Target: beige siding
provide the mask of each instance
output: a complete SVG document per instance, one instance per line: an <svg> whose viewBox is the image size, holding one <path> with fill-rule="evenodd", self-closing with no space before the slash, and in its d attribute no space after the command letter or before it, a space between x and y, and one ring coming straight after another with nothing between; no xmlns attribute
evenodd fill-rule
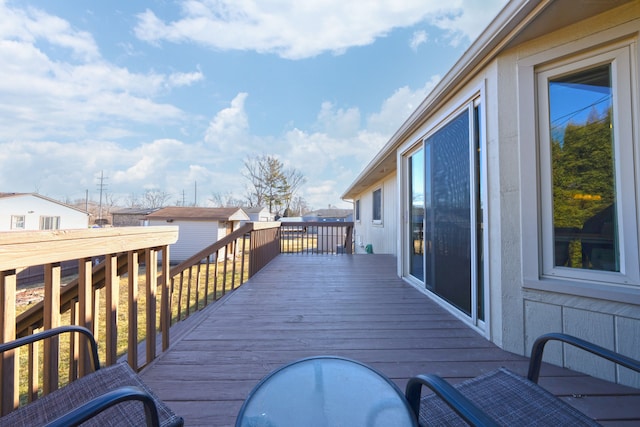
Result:
<svg viewBox="0 0 640 427"><path fill-rule="evenodd" d="M396 180L395 174L387 176L373 186L362 192L357 199L360 199L360 220L355 222L355 249L356 253L365 253L366 245L372 245L374 254L390 254L397 255L397 239L399 226L398 219ZM382 205L382 224L374 224L372 218L372 205L373 201L372 192L382 187L382 196L383 200Z"/></svg>
<svg viewBox="0 0 640 427"><path fill-rule="evenodd" d="M525 97L534 97L533 89L518 74L518 64L527 63L531 57L541 58L545 61L554 60L550 52L561 52L565 56L592 48L581 40L585 37L593 37L596 33L600 43L608 44L625 35L630 27L640 28L640 9L637 4L628 5L595 18L531 41L503 54L499 59L500 90L503 96L499 96L500 138L500 210L505 213L500 220L503 233L501 244L503 255L511 251L524 254L524 258L512 260L519 272L502 270L499 288L492 282L492 291L501 290L503 311L501 321L502 325L514 325L518 331L520 319L524 321L526 352L530 350L535 337L545 332L559 331L572 334L635 358L640 358L640 306L633 304L609 291L606 284L581 283L576 280L546 285L548 289L533 289L545 283L535 284L539 259L520 250L539 232L536 224L527 220L527 212L536 212L536 207L520 186L537 177L523 177L523 171L518 169L537 148L528 131L537 112L530 101L521 102ZM559 346L555 347L546 360L602 378L638 387L640 383L640 376L623 369L617 369L611 364L571 348L565 348L560 362ZM503 348L518 352L522 345L518 333L511 334L504 332ZM524 302L524 316L518 315L518 304L508 303L519 300ZM597 289L588 298L584 293L586 289ZM513 93L517 93L521 100L514 99ZM518 141L517 147L512 146L514 139ZM522 111L523 107L534 110ZM629 25L635 18L635 24Z"/></svg>

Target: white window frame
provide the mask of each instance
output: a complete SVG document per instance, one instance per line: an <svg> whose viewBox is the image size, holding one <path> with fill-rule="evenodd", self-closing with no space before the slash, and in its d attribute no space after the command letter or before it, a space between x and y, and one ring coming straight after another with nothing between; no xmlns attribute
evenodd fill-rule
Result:
<svg viewBox="0 0 640 427"><path fill-rule="evenodd" d="M375 225L382 225L384 217L383 209L384 205L384 196L382 187L378 187L372 191L372 223ZM375 192L380 192L380 204L379 208L380 218L375 218L375 214L376 210L375 208L376 202Z"/></svg>
<svg viewBox="0 0 640 427"><path fill-rule="evenodd" d="M523 264L524 286L530 288L624 301L632 294L637 292L640 281L638 231L638 190L635 177L640 173L638 153L638 132L632 124L637 123L638 103L636 83L637 73L637 44L635 38L620 41L594 50L588 47L601 44L587 38L572 45L564 45L521 61L518 66L519 96L519 131L521 142L521 188ZM551 78L592 68L611 63L613 99L613 114L616 199L620 250L620 272L614 272L561 267L555 267L553 259L553 225L548 102L548 82ZM576 54L582 47L583 53Z"/></svg>
<svg viewBox="0 0 640 427"><path fill-rule="evenodd" d="M40 219L40 230L55 230L60 229L60 216L41 216Z"/></svg>
<svg viewBox="0 0 640 427"><path fill-rule="evenodd" d="M356 222L360 222L361 220L361 211L360 213L361 205L361 199L356 199L354 203L354 218Z"/></svg>
<svg viewBox="0 0 640 427"><path fill-rule="evenodd" d="M25 225L26 219L25 215L12 215L11 218L11 228L12 230L16 230L25 229Z"/></svg>

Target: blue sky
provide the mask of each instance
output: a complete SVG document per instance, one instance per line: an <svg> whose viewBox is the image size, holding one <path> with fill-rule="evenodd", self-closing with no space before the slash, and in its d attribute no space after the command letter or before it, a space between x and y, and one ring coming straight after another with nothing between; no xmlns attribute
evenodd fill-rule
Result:
<svg viewBox="0 0 640 427"><path fill-rule="evenodd" d="M267 154L278 157L285 166L299 169L307 179L299 194L314 208L349 207L339 196L504 5L506 0L374 0L346 2L342 0L157 0L90 2L76 0L54 1L0 1L0 192L35 192L64 201L98 197L98 178L103 172L107 192L123 206L149 189L171 194L170 204L183 200L206 207L215 193L243 198L247 183L241 174L246 157Z"/></svg>

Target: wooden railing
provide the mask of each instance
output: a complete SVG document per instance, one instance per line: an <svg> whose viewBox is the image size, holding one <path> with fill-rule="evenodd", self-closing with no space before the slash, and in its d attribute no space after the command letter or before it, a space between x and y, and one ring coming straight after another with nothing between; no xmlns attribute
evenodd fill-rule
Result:
<svg viewBox="0 0 640 427"><path fill-rule="evenodd" d="M177 240L178 230L175 226L121 228L38 232L0 233L0 295L5 303L0 306L0 342L6 342L42 329L48 329L64 323L82 325L93 331L98 341L103 364L110 365L125 353L129 364L136 370L141 369L169 347L171 327L237 288L282 252L303 254L320 253L351 254L353 223L306 222L301 223L258 222L246 224L183 262L170 268L168 246ZM60 358L63 365L69 364L66 378L58 379L58 351L64 345L44 345L42 356L33 345L21 364L26 367L26 400L30 401L57 388L59 382L71 381L84 375L91 365L79 342L64 343L68 351L67 362ZM17 277L23 268L44 265L44 299L16 317ZM19 388L18 371L19 355L5 354L0 366L2 385L2 414L12 410L18 403ZM76 259L78 275L71 279L62 277L60 263ZM39 374L36 362L41 358L45 359L41 366L52 366L46 372ZM43 378L41 387L38 383L38 376Z"/></svg>
<svg viewBox="0 0 640 427"><path fill-rule="evenodd" d="M312 253L349 254L353 254L353 222L281 222L280 247L281 253L293 253L308 254Z"/></svg>
<svg viewBox="0 0 640 427"><path fill-rule="evenodd" d="M7 342L40 329L51 329L65 322L87 327L97 336L103 336L104 361L107 365L115 363L117 357L118 321L121 305L119 301L120 286L119 275L126 271L130 290L126 299L128 318L128 331L135 336L140 327L137 323L138 306L137 279L141 271L141 252L144 260L145 284L146 336L155 336L158 328L168 330L169 316L168 282L165 274L158 274L158 253L162 254L162 272L168 271L169 255L168 246L178 239L178 227L129 227L123 228L0 233L0 293L3 303L0 307L0 341ZM85 347L73 341L67 343L68 358L59 357L62 348L56 340L51 339L43 347L41 357L36 346L30 346L26 357L22 360L18 352L3 353L0 374L2 385L2 415L18 406L21 378L26 378L27 401L35 400L40 392L45 394L59 388L59 361L68 366L68 381L84 375L90 368L89 355ZM16 317L17 276L24 267L44 265L44 299L26 312ZM78 260L78 276L70 283L62 287L61 261ZM156 298L158 282L161 286L160 323L156 323ZM104 288L104 310L100 308L99 290ZM94 257L104 257L101 266L93 267ZM97 316L101 311L105 328L100 328ZM129 349L137 346L136 340L129 338ZM42 357L44 369L38 368L38 360ZM19 365L28 373L21 377ZM62 318L61 313L65 313L67 319ZM42 386L38 384L42 375Z"/></svg>

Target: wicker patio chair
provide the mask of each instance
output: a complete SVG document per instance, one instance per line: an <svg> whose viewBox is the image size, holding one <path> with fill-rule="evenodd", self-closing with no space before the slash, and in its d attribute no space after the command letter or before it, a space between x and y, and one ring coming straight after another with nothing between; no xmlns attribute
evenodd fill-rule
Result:
<svg viewBox="0 0 640 427"><path fill-rule="evenodd" d="M148 388L125 361L100 369L96 340L88 329L77 326L62 326L20 338L8 343L0 344L0 353L28 344L65 333L77 333L85 335L90 346L94 372L74 381L59 389L15 410L0 418L0 426L75 426L81 424L85 426L149 426L177 427L183 425L183 419L175 414Z"/></svg>
<svg viewBox="0 0 640 427"><path fill-rule="evenodd" d="M545 344L551 340L560 341L582 349L640 373L640 362L570 335L558 333L551 333L539 337L533 345L527 379L504 368L499 369L453 386L437 375L419 375L409 380L406 389L406 396L420 426L468 426L524 426L528 425L545 426L598 426L599 424L541 387L537 384ZM422 386L429 388L435 392L421 398Z"/></svg>

